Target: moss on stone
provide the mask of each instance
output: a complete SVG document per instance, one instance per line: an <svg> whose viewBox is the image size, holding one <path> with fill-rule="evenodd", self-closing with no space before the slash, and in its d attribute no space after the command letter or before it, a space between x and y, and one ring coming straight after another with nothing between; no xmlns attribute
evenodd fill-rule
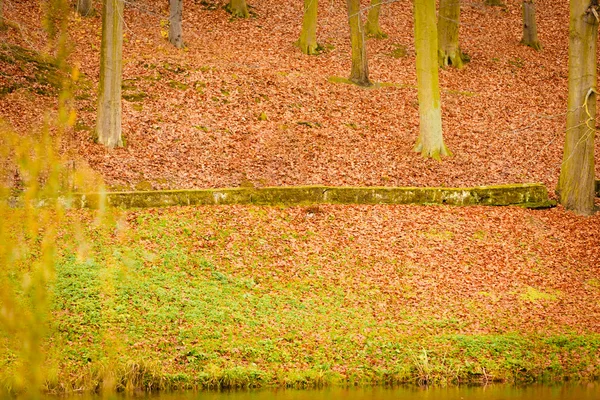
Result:
<svg viewBox="0 0 600 400"><path fill-rule="evenodd" d="M272 187L256 188L248 187L217 189L151 191L126 192L80 194L75 196L76 204L81 207L97 208L102 201L114 207L131 208L159 207L166 206L247 204L292 206L297 205L326 204L407 204L468 206L470 205L505 206L513 205L533 208L548 207L553 205L548 196L546 187L541 184L517 184L513 185L488 186L469 188L430 188L408 187L334 187L318 186Z"/></svg>
<svg viewBox="0 0 600 400"><path fill-rule="evenodd" d="M554 200L548 200L546 201L529 203L529 202L525 203L515 204L515 206L531 209L546 209L555 207L558 203Z"/></svg>

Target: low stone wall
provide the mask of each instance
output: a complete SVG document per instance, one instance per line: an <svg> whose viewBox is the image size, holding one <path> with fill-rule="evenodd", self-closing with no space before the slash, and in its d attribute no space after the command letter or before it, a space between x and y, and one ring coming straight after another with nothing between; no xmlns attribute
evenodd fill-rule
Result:
<svg viewBox="0 0 600 400"><path fill-rule="evenodd" d="M397 204L446 205L465 206L469 205L508 206L512 205L533 208L543 208L555 206L555 202L549 200L546 187L542 184L513 184L509 185L487 186L468 188L388 187L338 187L316 186L214 189L128 192L119 192L76 194L69 202L72 207L99 208L103 203L113 207L130 208L196 205L229 205L236 204L281 205L285 206L319 204Z"/></svg>

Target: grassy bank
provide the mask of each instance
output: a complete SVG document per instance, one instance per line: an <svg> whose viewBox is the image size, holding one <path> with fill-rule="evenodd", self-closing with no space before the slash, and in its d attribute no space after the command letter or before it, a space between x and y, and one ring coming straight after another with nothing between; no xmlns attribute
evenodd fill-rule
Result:
<svg viewBox="0 0 600 400"><path fill-rule="evenodd" d="M561 209L543 210L393 206L331 206L283 208L247 206L170 208L114 212L109 223L98 223L95 211L73 210L67 217L83 226L79 232L65 229L58 244L56 272L52 285L52 317L44 348L47 392L92 391L104 388L133 389L216 388L275 386L298 387L408 383L529 382L544 380L588 380L600 377L600 296L598 246L600 242L599 217L583 218L565 214ZM0 337L0 380L9 389L20 362L8 335Z"/></svg>

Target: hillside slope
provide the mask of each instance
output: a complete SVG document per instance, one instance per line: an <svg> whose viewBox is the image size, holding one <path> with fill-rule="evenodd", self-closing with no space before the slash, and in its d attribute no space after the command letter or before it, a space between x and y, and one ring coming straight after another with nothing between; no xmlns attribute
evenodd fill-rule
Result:
<svg viewBox="0 0 600 400"><path fill-rule="evenodd" d="M463 50L473 59L463 70L440 70L445 140L455 156L440 162L425 160L411 150L418 133L418 118L411 2L400 0L384 7L380 21L389 38L367 42L372 80L394 86L368 90L328 81L329 77L348 76L350 64L348 30L343 3L320 2L318 37L326 52L316 57L303 56L294 45L301 23L301 1L251 0L255 16L247 20L234 20L214 2L186 2L184 17L185 51L176 50L164 38L167 9L147 0L127 2L124 51L124 149L108 150L92 142L98 74L101 15L82 20L73 12L69 29L73 42L73 64L79 64L87 83L78 98L79 121L67 144L74 155L102 174L107 183L114 188L190 188L236 186L249 182L259 186L304 184L416 186L467 186L516 182L543 182L553 189L559 176L566 114L568 11L567 2L537 1L538 31L544 49L540 53L519 44L521 32L520 2L508 1L505 8L487 7L478 1L463 4L460 36ZM5 12L13 27L0 34L1 40L35 50L44 50L44 37L39 21L42 10L33 2L10 2ZM0 97L1 115L22 132L41 122L42 109L54 102L23 88ZM263 112L268 120L259 120Z"/></svg>

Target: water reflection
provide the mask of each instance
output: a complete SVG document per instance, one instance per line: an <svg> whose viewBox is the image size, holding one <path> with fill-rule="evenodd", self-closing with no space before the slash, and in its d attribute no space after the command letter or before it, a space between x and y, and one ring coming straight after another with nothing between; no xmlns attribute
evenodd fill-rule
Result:
<svg viewBox="0 0 600 400"><path fill-rule="evenodd" d="M592 383L585 385L564 385L550 386L536 385L525 387L515 387L504 385L494 385L483 387L422 388L397 388L389 389L385 388L347 389L337 388L318 390L263 390L220 392L189 392L162 394L149 396L147 400L329 400L334 399L349 400L500 400L600 400L600 383Z"/></svg>

